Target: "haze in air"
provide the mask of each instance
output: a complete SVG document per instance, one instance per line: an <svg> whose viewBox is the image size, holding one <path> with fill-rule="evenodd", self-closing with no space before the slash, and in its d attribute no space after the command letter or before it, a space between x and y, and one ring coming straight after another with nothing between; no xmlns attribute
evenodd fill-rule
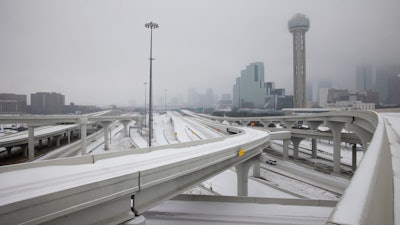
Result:
<svg viewBox="0 0 400 225"><path fill-rule="evenodd" d="M306 34L307 79L315 82L320 79L331 79L336 88L354 88L356 63L385 64L398 63L400 59L400 16L398 12L400 2L396 0L365 0L341 1L325 0L283 1L271 0L231 1L225 0L185 1L181 0L163 1L61 1L41 0L33 1L23 0L19 1L3 0L0 4L0 92L5 93L29 94L41 91L58 92L66 95L66 103L106 105L112 104L127 105L131 99L138 104L144 104L144 82L148 82L150 32L143 25L153 20L161 26L153 33L153 56L155 60L153 66L154 98L164 95L167 89L168 98L179 96L186 98L188 88L195 88L202 93L207 88L213 88L216 94L231 93L234 82L246 65L252 62L263 62L265 67L265 80L275 82L277 86L286 88L289 94L293 89L293 66L292 37L287 27L289 19L296 13L304 13L310 20L310 29Z"/></svg>

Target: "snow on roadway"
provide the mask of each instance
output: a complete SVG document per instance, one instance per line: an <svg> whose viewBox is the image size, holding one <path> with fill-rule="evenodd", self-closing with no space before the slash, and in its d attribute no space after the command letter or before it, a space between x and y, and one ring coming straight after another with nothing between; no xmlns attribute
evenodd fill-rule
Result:
<svg viewBox="0 0 400 225"><path fill-rule="evenodd" d="M235 196L237 195L237 177L236 172L231 170L227 170L221 173L202 183L204 187L205 187L220 195ZM248 194L248 196L255 197L259 197L282 198L291 198L289 199L298 198L293 195L283 192L256 181L252 179L249 179Z"/></svg>
<svg viewBox="0 0 400 225"><path fill-rule="evenodd" d="M188 201L181 201L169 200L153 208L144 214L147 225L185 225L189 224L196 225L223 225L234 224L249 225L262 224L266 225L273 224L273 225L282 224L311 225L321 225L325 224L332 210L332 207L303 206L271 204L241 203L226 202Z"/></svg>

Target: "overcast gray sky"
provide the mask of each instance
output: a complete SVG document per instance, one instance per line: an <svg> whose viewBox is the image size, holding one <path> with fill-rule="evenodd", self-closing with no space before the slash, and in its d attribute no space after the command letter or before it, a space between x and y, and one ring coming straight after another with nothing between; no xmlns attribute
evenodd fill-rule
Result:
<svg viewBox="0 0 400 225"><path fill-rule="evenodd" d="M186 96L188 88L195 88L202 94L208 86L213 88L215 93L232 93L232 87L241 70L249 63L259 61L265 63L265 81L275 81L277 87L283 87L292 93L292 38L287 28L288 20L296 13L305 13L310 19L310 30L306 33L307 79L314 80L321 78L332 79L337 88L354 88L355 63L400 63L400 0L188 0L136 0L128 1L106 0L0 0L0 93L28 94L41 91L63 93L66 97L66 103L107 105L112 104L127 105L132 98L139 104L144 103L144 84L149 78L149 53L150 31L143 26L152 20L161 26L154 31L153 55L156 59L153 64L154 100L159 96L163 96L166 88L168 98L179 95Z"/></svg>

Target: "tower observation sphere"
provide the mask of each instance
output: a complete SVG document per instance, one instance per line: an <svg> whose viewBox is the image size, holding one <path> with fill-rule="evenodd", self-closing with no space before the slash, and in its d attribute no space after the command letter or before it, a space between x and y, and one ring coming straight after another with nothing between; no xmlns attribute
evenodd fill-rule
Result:
<svg viewBox="0 0 400 225"><path fill-rule="evenodd" d="M307 32L310 26L310 21L305 15L298 13L291 18L288 23L288 27L289 31L293 34L293 60L294 82L294 108L306 108L306 74L305 51L305 32Z"/></svg>

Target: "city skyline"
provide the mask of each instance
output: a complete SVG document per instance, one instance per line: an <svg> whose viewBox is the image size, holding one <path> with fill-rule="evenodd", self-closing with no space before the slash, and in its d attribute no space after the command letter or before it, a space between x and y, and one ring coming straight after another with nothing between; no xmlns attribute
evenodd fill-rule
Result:
<svg viewBox="0 0 400 225"><path fill-rule="evenodd" d="M394 28L400 27L400 17L397 12L400 3L394 0L337 2L331 1L303 1L299 2L285 1L204 1L194 2L176 1L126 1L66 2L40 0L36 1L14 1L6 0L0 2L1 27L0 44L0 93L28 94L42 91L59 92L67 96L66 103L98 105L126 105L133 99L139 106L144 100L144 82L148 82L148 31L143 25L151 20L161 25L154 33L154 101L168 89L168 98L186 94L189 87L204 90L211 87L216 94L232 93L231 88L243 65L257 61L265 63L266 80L275 82L277 86L285 88L288 94L293 93L292 68L292 36L287 30L287 22L295 13L304 13L312 22L312 28L307 34L307 76L314 84L320 79L332 79L335 88L355 88L355 79L346 79L356 75L356 64L392 64L400 61L400 31Z"/></svg>

